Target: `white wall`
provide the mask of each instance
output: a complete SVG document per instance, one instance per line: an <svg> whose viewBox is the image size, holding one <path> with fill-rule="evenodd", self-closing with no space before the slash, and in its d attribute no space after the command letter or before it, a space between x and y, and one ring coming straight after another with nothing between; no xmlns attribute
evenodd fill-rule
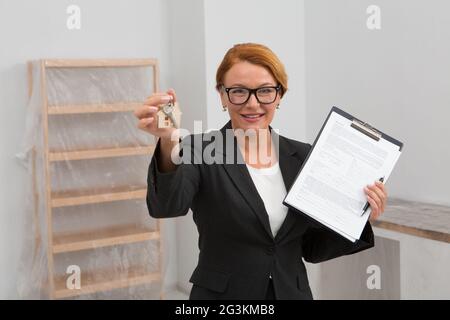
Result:
<svg viewBox="0 0 450 320"><path fill-rule="evenodd" d="M166 31L162 29L163 21L161 14L164 0L95 1L81 0L42 0L38 1L20 0L14 1L0 0L0 36L1 42L0 61L0 143L2 150L0 161L0 263L0 298L15 297L15 287L20 247L22 238L21 229L25 198L24 187L28 182L24 169L14 157L19 150L25 123L27 90L26 63L29 59L50 58L114 58L155 57L161 60L161 85L166 88L169 63L167 57ZM81 8L82 22L80 31L69 31L66 27L66 9L69 4L78 4ZM174 274L169 281L174 283ZM172 232L168 223L168 232Z"/></svg>
<svg viewBox="0 0 450 320"><path fill-rule="evenodd" d="M306 57L307 129L310 140L316 135L332 105L339 106L404 142L405 146L402 156L388 183L388 188L391 196L418 201L450 205L450 171L447 166L450 161L449 139L450 135L448 120L450 116L450 41L450 20L449 16L450 2L443 0L428 1L420 0L401 0L397 1L379 0L350 0L344 1L317 0L305 2ZM371 31L366 28L366 9L371 3L381 7L381 30Z"/></svg>
<svg viewBox="0 0 450 320"><path fill-rule="evenodd" d="M204 19L203 0L171 0L167 2L170 15L170 26L168 30L170 34L170 51L171 73L169 79L170 86L176 90L180 105L183 112L182 127L194 133L194 121L201 121L205 130L207 125L206 108L206 88L204 26ZM198 248L197 244L198 234L190 212L187 216L176 219L177 259L178 264L177 271L179 289L186 293L190 291L189 279L198 259Z"/></svg>
<svg viewBox="0 0 450 320"><path fill-rule="evenodd" d="M295 139L304 141L306 137L305 120L305 93L304 32L303 28L304 18L303 1L293 0L283 0L279 1L269 0L230 0L225 3L216 1L205 1L205 19L206 69L208 96L207 104L208 124L209 128L221 128L229 119L228 113L223 112L219 97L215 89L215 81L216 71L227 50L237 43L250 42L262 43L270 47L279 57L285 65L289 78L289 91L282 101L281 108L277 113L272 126L279 129L281 134Z"/></svg>

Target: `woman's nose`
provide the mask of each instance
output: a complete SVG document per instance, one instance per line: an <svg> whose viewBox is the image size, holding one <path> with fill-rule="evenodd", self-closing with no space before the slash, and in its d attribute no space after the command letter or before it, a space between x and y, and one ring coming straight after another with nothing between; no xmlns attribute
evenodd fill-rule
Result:
<svg viewBox="0 0 450 320"><path fill-rule="evenodd" d="M251 93L248 101L247 102L246 106L249 107L255 107L255 108L259 107L259 102L256 97L256 93L252 92L254 93Z"/></svg>

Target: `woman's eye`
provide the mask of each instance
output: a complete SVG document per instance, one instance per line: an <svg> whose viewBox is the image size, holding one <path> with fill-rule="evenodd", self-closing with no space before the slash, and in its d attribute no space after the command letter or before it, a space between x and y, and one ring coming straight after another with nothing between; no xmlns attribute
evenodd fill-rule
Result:
<svg viewBox="0 0 450 320"><path fill-rule="evenodd" d="M246 90L242 89L234 89L230 92L233 94L241 95L246 93Z"/></svg>
<svg viewBox="0 0 450 320"><path fill-rule="evenodd" d="M268 94L272 93L273 89L271 88L262 88L258 90L260 94Z"/></svg>

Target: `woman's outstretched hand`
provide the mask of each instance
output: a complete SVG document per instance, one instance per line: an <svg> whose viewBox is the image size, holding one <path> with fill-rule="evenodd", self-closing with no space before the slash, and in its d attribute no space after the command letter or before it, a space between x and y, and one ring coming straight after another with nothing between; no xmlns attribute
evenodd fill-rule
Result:
<svg viewBox="0 0 450 320"><path fill-rule="evenodd" d="M137 126L140 129L160 138L160 150L159 157L157 157L158 167L161 172L169 172L173 171L177 168L171 159L172 151L177 151L179 147L178 132L176 128L158 128L157 120L157 113L159 110L159 106L168 104L170 102L176 103L176 95L174 90L170 89L165 93L155 93L145 100L144 105L135 110L134 115L139 119Z"/></svg>
<svg viewBox="0 0 450 320"><path fill-rule="evenodd" d="M173 128L158 128L157 121L157 113L159 109L159 106L167 104L172 101L174 104L176 101L176 95L174 90L170 89L165 93L155 93L145 100L144 105L143 105L135 110L134 114L138 119L139 121L137 125L138 128L149 133L153 135L161 138L170 140L172 133L177 129Z"/></svg>

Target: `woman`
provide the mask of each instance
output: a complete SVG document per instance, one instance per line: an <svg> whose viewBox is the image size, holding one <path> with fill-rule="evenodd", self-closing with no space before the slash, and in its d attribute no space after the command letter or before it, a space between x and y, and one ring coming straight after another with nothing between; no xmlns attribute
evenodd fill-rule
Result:
<svg viewBox="0 0 450 320"><path fill-rule="evenodd" d="M176 99L175 91L153 94L135 114L139 120L138 127L160 138L149 168L147 203L151 217L164 218L185 215L191 207L199 233L199 255L198 264L190 280L193 284L190 299L313 299L302 258L309 262L316 263L369 248L374 245L372 229L368 221L360 239L355 244L349 241L303 215L284 206L282 202L310 149L311 145L285 138L271 130L270 124L287 89L287 78L284 67L275 54L267 47L256 44L241 44L233 47L226 54L217 72L217 87L224 110L228 111L231 120L218 132L186 137L180 147L178 139L170 140L174 129L158 129L155 120L156 107ZM384 211L387 195L383 184L377 182L365 189L368 201L372 208L371 218L375 219ZM179 148L183 157L189 154L191 160L180 163L171 157L173 148ZM211 144L215 149L213 162L204 159L207 150L211 151ZM261 156L260 149L265 149L265 157ZM192 143L199 138L202 144Z"/></svg>

